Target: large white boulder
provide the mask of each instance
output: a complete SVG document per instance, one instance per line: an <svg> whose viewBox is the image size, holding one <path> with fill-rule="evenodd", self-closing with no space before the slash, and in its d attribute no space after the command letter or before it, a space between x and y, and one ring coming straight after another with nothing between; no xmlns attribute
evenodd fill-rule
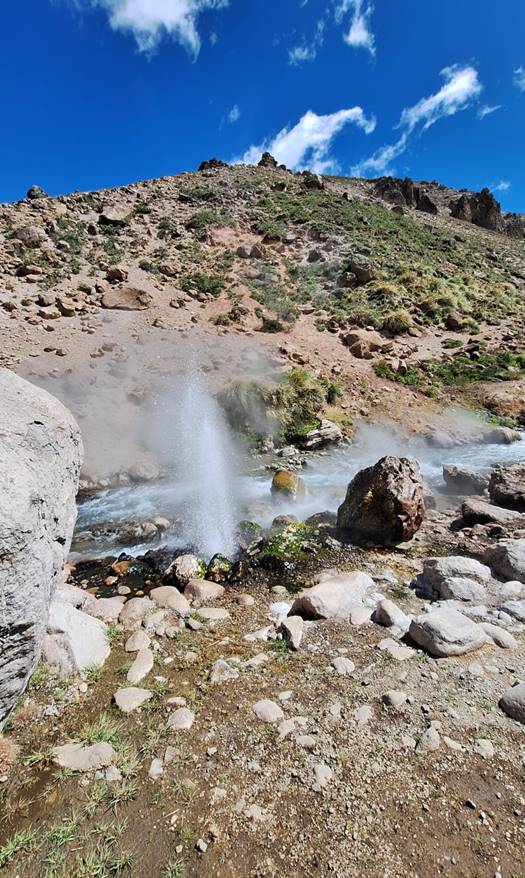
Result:
<svg viewBox="0 0 525 878"><path fill-rule="evenodd" d="M64 563L69 551L76 515L75 501L82 458L82 443L79 429L73 417L57 399L7 370L0 369L0 707L0 727L24 689L39 660L53 592L62 581Z"/></svg>
<svg viewBox="0 0 525 878"><path fill-rule="evenodd" d="M495 574L507 580L516 580L525 584L525 539L509 539L502 540L495 545L488 548L485 553L484 559L490 566Z"/></svg>
<svg viewBox="0 0 525 878"><path fill-rule="evenodd" d="M106 625L101 621L83 612L68 604L58 601L53 601L50 608L47 631L43 644L43 658L54 673L61 677L78 674L91 667L101 667L111 651L106 635Z"/></svg>
<svg viewBox="0 0 525 878"><path fill-rule="evenodd" d="M490 640L481 626L465 616L453 607L442 606L427 613L422 614L411 621L408 635L419 645L436 657L444 657L461 655L478 649Z"/></svg>
<svg viewBox="0 0 525 878"><path fill-rule="evenodd" d="M360 571L355 571L347 574L335 573L325 575L318 584L303 590L296 597L289 612L289 616L300 616L307 619L330 618L350 619L352 612L370 599L375 587L374 581L369 575Z"/></svg>

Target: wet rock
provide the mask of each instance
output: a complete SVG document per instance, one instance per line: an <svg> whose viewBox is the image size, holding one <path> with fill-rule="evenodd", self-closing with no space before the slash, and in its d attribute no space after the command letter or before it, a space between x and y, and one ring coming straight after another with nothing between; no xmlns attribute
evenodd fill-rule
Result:
<svg viewBox="0 0 525 878"><path fill-rule="evenodd" d="M181 707L168 717L167 726L169 730L176 731L187 730L191 729L195 720L195 714L189 709L185 707Z"/></svg>
<svg viewBox="0 0 525 878"><path fill-rule="evenodd" d="M154 661L153 653L149 647L142 647L138 652L136 657L127 675L127 682L132 685L136 685L149 674L153 667Z"/></svg>
<svg viewBox="0 0 525 878"><path fill-rule="evenodd" d="M406 458L384 457L378 463L359 472L348 485L346 497L338 512L338 526L347 532L353 540L372 542L378 545L395 545L410 540L419 529L425 517L424 494L423 482L418 462Z"/></svg>
<svg viewBox="0 0 525 878"><path fill-rule="evenodd" d="M55 747L53 751L52 760L58 767L81 772L96 771L111 765L114 758L114 750L110 743L100 742L89 746L85 746L79 743L71 743L61 746Z"/></svg>
<svg viewBox="0 0 525 878"><path fill-rule="evenodd" d="M516 685L509 688L500 699L499 704L500 708L510 717L525 725L525 682L521 682Z"/></svg>
<svg viewBox="0 0 525 878"><path fill-rule="evenodd" d="M475 472L471 470L448 464L443 466L443 477L446 484L451 492L459 494L467 494L472 493L477 494L481 494L488 488L489 480L489 476L484 474Z"/></svg>
<svg viewBox="0 0 525 878"><path fill-rule="evenodd" d="M199 579L192 579L187 585L184 591L184 595L189 601L203 604L221 597L225 593L225 588L220 584Z"/></svg>
<svg viewBox="0 0 525 878"><path fill-rule="evenodd" d="M289 616L281 622L278 631L282 634L283 638L292 650L298 650L301 643L304 631L304 620L299 616Z"/></svg>
<svg viewBox="0 0 525 878"><path fill-rule="evenodd" d="M346 574L325 574L318 584L302 591L298 594L293 603L290 612L291 616L298 615L306 619L333 618L348 619L353 610L358 606L362 606L364 601L373 593L375 586L371 577L367 574L359 571Z"/></svg>
<svg viewBox="0 0 525 878"><path fill-rule="evenodd" d="M495 444L506 445L522 440L522 435L519 431L506 427L498 427L484 434L484 439L487 444Z"/></svg>
<svg viewBox="0 0 525 878"><path fill-rule="evenodd" d="M118 708L125 713L129 713L139 708L152 697L152 692L145 689L134 687L126 687L118 690L114 695L114 700Z"/></svg>
<svg viewBox="0 0 525 878"><path fill-rule="evenodd" d="M213 556L208 565L206 571L206 579L215 583L219 583L227 581L231 575L233 566L231 561L225 556L218 553Z"/></svg>
<svg viewBox="0 0 525 878"><path fill-rule="evenodd" d="M462 516L466 524L470 525L495 523L504 526L518 522L521 520L525 521L525 517L522 513L486 502L475 498L467 498L462 505Z"/></svg>
<svg viewBox="0 0 525 878"><path fill-rule="evenodd" d="M52 670L60 677L72 676L80 673L90 667L102 667L110 652L110 648L106 635L106 627L104 623L64 603L53 601L50 607L46 635L43 642L42 657Z"/></svg>
<svg viewBox="0 0 525 878"><path fill-rule="evenodd" d="M279 515L275 517L272 521L271 526L272 529L283 529L289 526L289 525L299 523L299 521L296 515Z"/></svg>
<svg viewBox="0 0 525 878"><path fill-rule="evenodd" d="M412 620L409 630L409 636L420 646L426 649L432 655L438 657L444 657L461 655L478 649L487 643L487 636L481 627L452 607L443 606L430 612L419 616Z"/></svg>
<svg viewBox="0 0 525 878"><path fill-rule="evenodd" d="M80 432L73 418L58 400L5 369L0 369L0 593L2 597L0 631L0 727L24 689L37 664L45 635L50 603L54 591L62 582L64 564L68 554L76 515L76 497L82 453Z"/></svg>
<svg viewBox="0 0 525 878"><path fill-rule="evenodd" d="M337 515L330 511L323 511L312 515L305 519L305 525L316 528L325 526L330 527L335 527L337 523Z"/></svg>
<svg viewBox="0 0 525 878"><path fill-rule="evenodd" d="M278 722L284 719L284 714L281 708L274 702L268 699L262 699L254 704L252 709L259 720L270 724Z"/></svg>
<svg viewBox="0 0 525 878"><path fill-rule="evenodd" d="M525 512L525 463L520 463L508 466L496 468L491 475L489 486L489 495L493 503L499 506L519 512Z"/></svg>
<svg viewBox="0 0 525 878"><path fill-rule="evenodd" d="M484 559L490 566L494 573L506 580L516 580L525 584L525 539L506 539L500 541L497 545L489 547L485 552Z"/></svg>
<svg viewBox="0 0 525 878"><path fill-rule="evenodd" d="M296 500L305 495L305 485L303 480L295 473L282 469L275 472L272 480L271 491L273 496L281 497L285 497L289 499Z"/></svg>
<svg viewBox="0 0 525 878"><path fill-rule="evenodd" d="M182 594L174 586L161 586L150 590L150 599L159 607L169 609L175 612L178 616L183 617L189 615L190 611L190 604L186 597Z"/></svg>

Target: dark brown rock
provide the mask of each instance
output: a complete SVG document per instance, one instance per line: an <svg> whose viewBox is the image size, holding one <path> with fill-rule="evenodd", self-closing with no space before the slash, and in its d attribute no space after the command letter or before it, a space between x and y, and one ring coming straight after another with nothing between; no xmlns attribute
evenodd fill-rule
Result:
<svg viewBox="0 0 525 878"><path fill-rule="evenodd" d="M525 463L519 463L504 467L500 467L494 470L491 476L489 484L489 494L492 502L505 508L515 510L519 512L525 512Z"/></svg>
<svg viewBox="0 0 525 878"><path fill-rule="evenodd" d="M346 531L355 542L372 542L378 545L396 545L411 539L419 529L425 517L424 490L419 464L415 460L390 456L386 456L374 465L359 472L349 484L344 502L339 508L337 521L338 527Z"/></svg>
<svg viewBox="0 0 525 878"><path fill-rule="evenodd" d="M259 167L268 168L277 168L277 162L273 156L268 152L264 152L258 164Z"/></svg>
<svg viewBox="0 0 525 878"><path fill-rule="evenodd" d="M498 230L502 228L503 224L500 204L488 189L486 187L478 193L464 193L457 200L452 202L450 206L450 212L453 217L464 221L469 222L490 230Z"/></svg>

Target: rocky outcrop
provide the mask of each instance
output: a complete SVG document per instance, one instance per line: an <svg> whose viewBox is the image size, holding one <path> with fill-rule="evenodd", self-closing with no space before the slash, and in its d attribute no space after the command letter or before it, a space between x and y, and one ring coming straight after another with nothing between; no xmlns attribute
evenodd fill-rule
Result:
<svg viewBox="0 0 525 878"><path fill-rule="evenodd" d="M489 494L491 499L496 505L520 512L525 512L525 464L519 463L504 467L500 467L494 470L491 476L489 486Z"/></svg>
<svg viewBox="0 0 525 878"><path fill-rule="evenodd" d="M198 170L199 172L211 170L215 170L228 167L228 164L222 160L215 158L211 158L200 163Z"/></svg>
<svg viewBox="0 0 525 878"><path fill-rule="evenodd" d="M348 485L346 497L338 512L338 527L348 532L353 541L373 542L378 545L396 545L411 539L420 527L425 517L424 492L422 477L418 463L411 459L386 456L374 465L359 472Z"/></svg>
<svg viewBox="0 0 525 878"><path fill-rule="evenodd" d="M452 202L450 206L450 212L452 217L466 221L487 229L496 231L501 229L503 224L500 204L488 189L484 188L481 192L462 194L457 200Z"/></svg>
<svg viewBox="0 0 525 878"><path fill-rule="evenodd" d="M278 163L274 157L267 151L263 153L261 158L258 164L259 167L268 168L276 168Z"/></svg>
<svg viewBox="0 0 525 878"><path fill-rule="evenodd" d="M57 399L6 370L0 370L0 481L2 488L0 495L0 723L5 719L23 691L40 655L52 596L62 577L64 563L68 553L76 515L75 500L82 456L82 445L79 429L73 418Z"/></svg>
<svg viewBox="0 0 525 878"><path fill-rule="evenodd" d="M342 430L334 423L327 419L322 419L319 427L309 431L304 438L298 443L300 447L309 450L320 448L328 445L339 444L343 438Z"/></svg>

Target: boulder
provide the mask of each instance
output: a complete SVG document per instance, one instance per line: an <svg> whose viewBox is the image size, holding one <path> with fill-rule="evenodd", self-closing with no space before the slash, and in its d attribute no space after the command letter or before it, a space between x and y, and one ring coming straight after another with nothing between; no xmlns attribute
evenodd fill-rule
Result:
<svg viewBox="0 0 525 878"><path fill-rule="evenodd" d="M129 211L124 208L120 208L116 206L107 206L99 216L98 221L101 226L111 226L115 228L121 228L125 226L129 219Z"/></svg>
<svg viewBox="0 0 525 878"><path fill-rule="evenodd" d="M284 714L280 706L268 699L262 699L254 704L252 709L259 720L270 724L278 722L284 719Z"/></svg>
<svg viewBox="0 0 525 878"><path fill-rule="evenodd" d="M115 755L113 748L109 743L102 741L88 746L78 743L71 743L61 746L55 747L52 754L52 761L58 767L80 772L95 771L107 767L112 764Z"/></svg>
<svg viewBox="0 0 525 878"><path fill-rule="evenodd" d="M172 580L181 587L185 587L191 581L198 578L203 578L206 572L206 565L204 561L196 556L188 553L180 556L173 561L163 574L163 578L167 581Z"/></svg>
<svg viewBox="0 0 525 878"><path fill-rule="evenodd" d="M364 602L370 599L375 587L374 582L368 574L359 571L355 571L347 574L329 573L321 577L321 581L317 584L300 592L296 597L289 612L289 616L300 616L305 619L334 618L349 619L355 607L363 607Z"/></svg>
<svg viewBox="0 0 525 878"><path fill-rule="evenodd" d="M43 642L42 657L55 674L61 677L75 675L89 668L102 666L109 655L110 649L106 634L106 627L103 622L77 609L71 605L58 601L53 601L50 606L46 634Z"/></svg>
<svg viewBox="0 0 525 878"><path fill-rule="evenodd" d="M436 657L445 657L461 655L478 649L488 642L488 637L480 626L452 607L443 606L421 615L412 620L409 630L409 636L419 645Z"/></svg>
<svg viewBox="0 0 525 878"><path fill-rule="evenodd" d="M462 505L462 516L467 525L495 523L504 526L518 522L525 519L522 513L486 502L477 498L467 498Z"/></svg>
<svg viewBox="0 0 525 878"><path fill-rule="evenodd" d="M205 160L201 162L198 168L199 172L211 170L216 170L229 167L227 163L222 160L215 158L210 158L212 159Z"/></svg>
<svg viewBox="0 0 525 878"><path fill-rule="evenodd" d="M310 450L323 447L327 445L339 444L343 438L342 430L334 423L327 419L322 419L320 427L309 431L300 443L300 447Z"/></svg>
<svg viewBox="0 0 525 878"><path fill-rule="evenodd" d="M418 586L433 600L483 601L486 597L485 584L491 579L491 570L474 559L461 556L448 556L446 557L424 559L423 571L418 581Z"/></svg>
<svg viewBox="0 0 525 878"><path fill-rule="evenodd" d="M159 607L172 610L180 616L185 616L189 614L190 610L190 604L186 597L182 594L173 586L161 586L150 590L150 599Z"/></svg>
<svg viewBox="0 0 525 878"><path fill-rule="evenodd" d="M510 717L525 725L525 682L521 682L516 685L508 688L500 700L499 703L500 708Z"/></svg>
<svg viewBox="0 0 525 878"><path fill-rule="evenodd" d="M425 517L424 490L419 464L415 460L388 456L381 459L378 463L359 472L348 485L346 498L338 510L337 526L346 531L354 541L372 542L378 545L396 545L411 539L420 527Z"/></svg>
<svg viewBox="0 0 525 878"><path fill-rule="evenodd" d="M184 592L184 596L190 601L195 601L201 604L215 600L223 595L225 591L224 586L216 583L199 579L191 579L187 585Z"/></svg>
<svg viewBox="0 0 525 878"><path fill-rule="evenodd" d="M434 215L438 215L438 208L436 204L426 193L422 193L417 203L416 208L419 211L425 212Z"/></svg>
<svg viewBox="0 0 525 878"><path fill-rule="evenodd" d="M520 512L525 512L525 463L519 463L508 466L496 468L492 473L489 484L489 495L493 503L506 508Z"/></svg>
<svg viewBox="0 0 525 878"><path fill-rule="evenodd" d="M484 474L475 472L471 470L448 464L443 466L443 477L448 489L453 493L460 494L483 494L489 483L489 476Z"/></svg>
<svg viewBox="0 0 525 878"><path fill-rule="evenodd" d="M0 593L2 597L0 613L0 727L24 689L39 660L51 602L55 590L63 581L63 567L68 554L76 516L75 500L82 457L82 445L79 429L73 418L60 402L44 391L31 385L8 370L0 369Z"/></svg>
<svg viewBox="0 0 525 878"><path fill-rule="evenodd" d="M26 196L30 200L35 200L44 197L48 197L46 191L41 187L37 185L32 185L28 190Z"/></svg>
<svg viewBox="0 0 525 878"><path fill-rule="evenodd" d="M26 247L34 249L39 247L48 240L48 236L43 228L33 225L26 225L15 230L14 237L22 243Z"/></svg>
<svg viewBox="0 0 525 878"><path fill-rule="evenodd" d="M130 311L141 311L149 308L153 300L151 294L143 290L130 287L114 287L104 293L102 297L101 304L103 308L108 309Z"/></svg>
<svg viewBox="0 0 525 878"><path fill-rule="evenodd" d="M495 574L507 581L514 580L525 584L525 539L503 539L494 546L488 547L483 558L491 568Z"/></svg>
<svg viewBox="0 0 525 878"><path fill-rule="evenodd" d="M280 497L285 497L295 500L305 495L305 485L303 480L295 473L282 469L275 472L272 480L271 489L272 496Z"/></svg>

